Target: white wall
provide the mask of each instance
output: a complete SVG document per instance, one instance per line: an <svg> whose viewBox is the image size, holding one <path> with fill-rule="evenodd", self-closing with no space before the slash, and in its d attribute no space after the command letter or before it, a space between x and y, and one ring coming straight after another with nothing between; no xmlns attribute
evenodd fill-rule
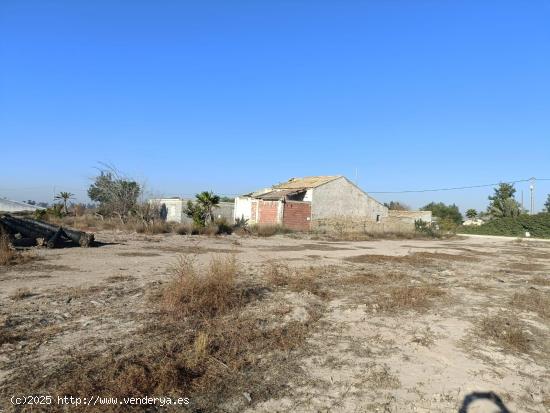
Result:
<svg viewBox="0 0 550 413"><path fill-rule="evenodd" d="M186 201L179 198L162 198L160 199L153 199L149 200L150 203L155 204L159 206L166 205L167 211L167 215L166 222L176 222L180 223L186 221L187 216L184 216L183 211Z"/></svg>
<svg viewBox="0 0 550 413"><path fill-rule="evenodd" d="M249 197L236 197L234 203L234 220L244 217L244 219L251 220L251 209L252 199Z"/></svg>

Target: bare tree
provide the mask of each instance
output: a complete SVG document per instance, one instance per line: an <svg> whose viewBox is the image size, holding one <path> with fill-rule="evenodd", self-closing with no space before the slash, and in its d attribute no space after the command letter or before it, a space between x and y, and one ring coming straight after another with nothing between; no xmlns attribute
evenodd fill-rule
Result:
<svg viewBox="0 0 550 413"><path fill-rule="evenodd" d="M98 213L103 216L117 216L123 224L135 210L138 203L138 199L142 192L141 186L134 180L123 175L112 165L103 164L99 171L99 175L94 178L94 181L88 190L88 195L91 200L99 203L99 208Z"/></svg>

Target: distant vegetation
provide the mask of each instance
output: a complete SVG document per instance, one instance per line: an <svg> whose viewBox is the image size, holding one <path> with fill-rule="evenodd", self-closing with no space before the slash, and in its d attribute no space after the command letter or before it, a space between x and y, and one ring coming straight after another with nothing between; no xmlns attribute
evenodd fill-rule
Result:
<svg viewBox="0 0 550 413"><path fill-rule="evenodd" d="M445 231L455 231L458 226L462 224L463 218L458 208L455 204L447 205L441 202L439 203L431 202L420 209L427 211L431 211L432 215L438 219L438 224L441 229Z"/></svg>
<svg viewBox="0 0 550 413"><path fill-rule="evenodd" d="M524 237L527 231L531 237L542 238L550 238L550 213L540 213L535 215L531 215L523 214L519 216L499 218L494 219L480 226L469 226L461 227L459 232L470 234L493 235Z"/></svg>
<svg viewBox="0 0 550 413"><path fill-rule="evenodd" d="M476 209L471 208L466 211L466 217L470 219L475 219L478 215Z"/></svg>
<svg viewBox="0 0 550 413"><path fill-rule="evenodd" d="M512 217L516 217L523 213L520 204L516 201L514 197L516 190L512 184L506 183L500 183L499 187L495 188L493 196L489 196L490 203L487 211L493 218Z"/></svg>
<svg viewBox="0 0 550 413"><path fill-rule="evenodd" d="M410 210L410 207L398 201L391 201L388 203L384 203L384 207L385 206L390 210L401 210L405 211Z"/></svg>
<svg viewBox="0 0 550 413"><path fill-rule="evenodd" d="M99 203L98 214L106 217L115 216L119 218L121 222L125 223L134 211L138 203L138 199L142 192L141 186L135 181L121 175L114 167L107 166L100 170L100 174L95 178L93 183L88 190L88 196L93 201Z"/></svg>
<svg viewBox="0 0 550 413"><path fill-rule="evenodd" d="M212 192L203 191L195 196L196 200L194 202L190 200L187 202L187 206L184 212L185 212L188 217L192 219L194 224L199 227L204 227L209 223L214 223L214 209L219 208L220 197Z"/></svg>

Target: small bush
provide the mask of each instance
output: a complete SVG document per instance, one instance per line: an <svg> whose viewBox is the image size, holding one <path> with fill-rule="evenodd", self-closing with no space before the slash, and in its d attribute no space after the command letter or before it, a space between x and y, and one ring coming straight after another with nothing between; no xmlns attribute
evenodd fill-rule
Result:
<svg viewBox="0 0 550 413"><path fill-rule="evenodd" d="M243 216L240 218L236 218L235 223L235 228L246 229L248 228L248 225L249 219L245 219L243 214Z"/></svg>
<svg viewBox="0 0 550 413"><path fill-rule="evenodd" d="M177 264L173 267L174 278L163 294L163 302L165 311L173 316L178 317L198 314L205 318L210 318L223 313L241 304L241 296L236 285L236 277L239 270L234 256L227 258L214 257L203 274L190 256L179 256Z"/></svg>
<svg viewBox="0 0 550 413"><path fill-rule="evenodd" d="M232 226L228 224L226 220L224 219L220 219L216 221L217 229L217 234L220 235L225 234L229 235L232 234L233 230Z"/></svg>
<svg viewBox="0 0 550 413"><path fill-rule="evenodd" d="M47 210L45 209L38 209L33 212L33 214L34 218L38 220L42 220L46 218L47 212Z"/></svg>
<svg viewBox="0 0 550 413"><path fill-rule="evenodd" d="M415 220L415 232L419 234L422 234L429 237L439 238L442 235L434 228L433 224L427 222L420 219L418 220ZM456 230L456 226L454 229Z"/></svg>

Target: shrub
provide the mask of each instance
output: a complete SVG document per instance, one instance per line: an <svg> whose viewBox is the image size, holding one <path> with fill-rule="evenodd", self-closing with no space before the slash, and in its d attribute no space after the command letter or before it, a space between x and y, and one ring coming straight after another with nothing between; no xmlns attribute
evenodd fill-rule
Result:
<svg viewBox="0 0 550 413"><path fill-rule="evenodd" d="M33 212L33 214L34 218L38 220L43 220L46 218L47 214L47 210L45 209L38 209Z"/></svg>
<svg viewBox="0 0 550 413"><path fill-rule="evenodd" d="M462 216L460 212L458 207L454 204L450 205L446 205L442 202L438 203L432 202L420 209L422 210L431 211L434 217L438 217L441 221L448 220L456 225L460 225L462 222Z"/></svg>
<svg viewBox="0 0 550 413"><path fill-rule="evenodd" d="M63 209L63 205L61 204L55 204L48 208L47 211L47 215L56 218L60 219L63 218L64 214Z"/></svg>
<svg viewBox="0 0 550 413"><path fill-rule="evenodd" d="M522 215L514 217L497 218L479 226L466 226L460 227L459 232L463 233L487 235L498 235L520 237L524 237L526 232L529 232L532 237L543 238L550 238L550 213L540 213L535 215Z"/></svg>
<svg viewBox="0 0 550 413"><path fill-rule="evenodd" d="M234 256L222 258L214 256L205 271L201 273L194 260L188 256L180 256L173 270L174 278L164 292L163 297L163 307L165 311L176 318L192 315L199 315L204 318L211 318L224 313L231 309L240 305L242 300L236 285L236 278L238 271L238 266Z"/></svg>
<svg viewBox="0 0 550 413"><path fill-rule="evenodd" d="M483 337L488 338L500 346L506 351L526 353L531 349L529 338L525 332L525 325L515 314L511 313L502 312L493 316L487 316L479 322L479 329L480 333Z"/></svg>
<svg viewBox="0 0 550 413"><path fill-rule="evenodd" d="M248 228L248 225L249 219L245 219L243 214L243 216L240 218L236 218L235 223L235 228L240 228L244 229Z"/></svg>
<svg viewBox="0 0 550 413"><path fill-rule="evenodd" d="M421 219L417 220L415 220L415 232L421 234L431 237L439 237L441 236L439 232L434 228L433 224L431 224Z"/></svg>
<svg viewBox="0 0 550 413"><path fill-rule="evenodd" d="M217 233L218 235L225 234L229 235L232 234L233 230L232 226L228 224L226 219L223 218L216 221L217 229Z"/></svg>
<svg viewBox="0 0 550 413"><path fill-rule="evenodd" d="M438 222L438 225L441 231L455 233L459 225L457 222L449 217L445 217Z"/></svg>

